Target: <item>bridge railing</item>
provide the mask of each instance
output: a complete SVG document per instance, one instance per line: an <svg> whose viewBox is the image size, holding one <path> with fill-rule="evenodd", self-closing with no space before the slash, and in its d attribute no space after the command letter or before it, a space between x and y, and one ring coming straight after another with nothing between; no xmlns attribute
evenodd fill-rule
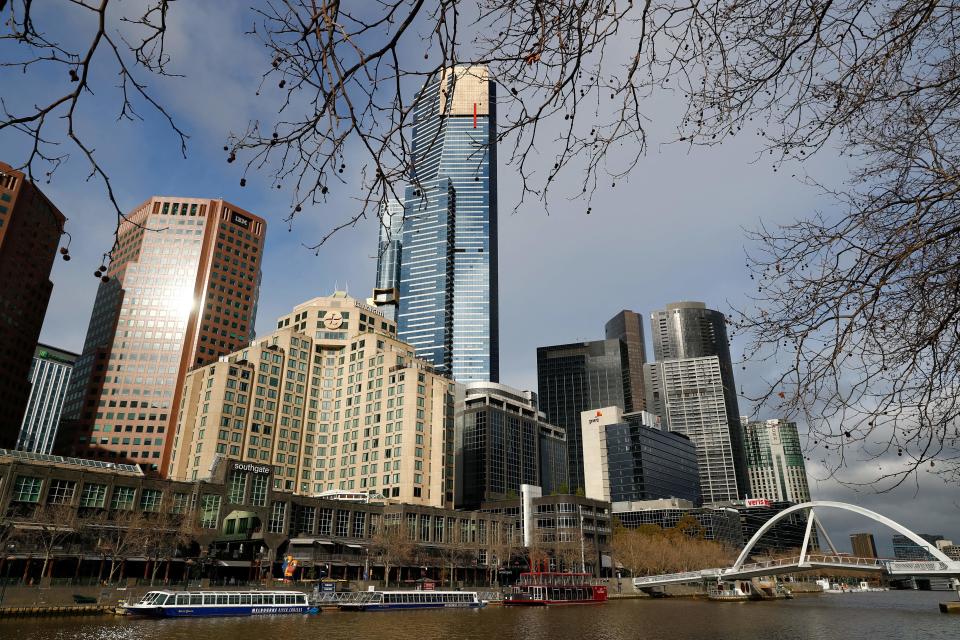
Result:
<svg viewBox="0 0 960 640"><path fill-rule="evenodd" d="M941 561L901 561L889 560L883 561L884 567L888 573L908 574L914 572L924 573L925 572L938 572L945 571L949 568L947 564Z"/></svg>
<svg viewBox="0 0 960 640"><path fill-rule="evenodd" d="M650 576L642 576L633 578L634 585L639 586L649 583L670 582L694 581L718 576L722 573L723 569L707 569L702 570Z"/></svg>

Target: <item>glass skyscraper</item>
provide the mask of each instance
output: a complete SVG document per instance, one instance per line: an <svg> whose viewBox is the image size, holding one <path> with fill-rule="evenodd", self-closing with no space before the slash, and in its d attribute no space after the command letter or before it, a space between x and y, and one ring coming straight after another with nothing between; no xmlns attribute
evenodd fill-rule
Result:
<svg viewBox="0 0 960 640"><path fill-rule="evenodd" d="M796 423L777 419L762 421L749 421L746 417L742 417L742 422L749 474L751 498L763 498L775 501L808 502L811 498L802 448Z"/></svg>
<svg viewBox="0 0 960 640"><path fill-rule="evenodd" d="M400 255L399 307L397 316L399 337L415 347L418 356L433 363L437 370L459 381L499 381L499 363L497 253L497 211L495 86L484 66L456 66L425 83L414 106L411 183L406 189Z"/></svg>
<svg viewBox="0 0 960 640"><path fill-rule="evenodd" d="M17 441L16 450L48 454L52 452L66 393L77 354L45 345L40 343L36 348L29 379L31 386L26 410Z"/></svg>
<svg viewBox="0 0 960 640"><path fill-rule="evenodd" d="M396 307L399 295L401 249L404 217L403 204L398 200L391 198L381 208L378 250L378 259L376 281L374 291L374 303L392 320L396 320Z"/></svg>

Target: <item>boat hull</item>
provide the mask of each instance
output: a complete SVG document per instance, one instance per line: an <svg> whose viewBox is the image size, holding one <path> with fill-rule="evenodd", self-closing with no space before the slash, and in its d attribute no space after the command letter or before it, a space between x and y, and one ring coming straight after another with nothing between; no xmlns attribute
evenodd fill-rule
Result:
<svg viewBox="0 0 960 640"><path fill-rule="evenodd" d="M226 605L222 606L195 606L145 607L131 606L125 607L127 614L135 616L157 618L204 617L256 616L261 615L286 615L305 614L311 611L310 607L302 605L292 605L273 607L269 607L254 605Z"/></svg>
<svg viewBox="0 0 960 640"><path fill-rule="evenodd" d="M522 599L510 600L512 599L505 599L502 604L505 606L555 606L578 605L596 605L603 604L607 600L544 600Z"/></svg>
<svg viewBox="0 0 960 640"><path fill-rule="evenodd" d="M389 603L385 604L381 603L345 603L338 605L339 609L345 611L369 611L392 610L433 609L479 609L485 605L482 603Z"/></svg>

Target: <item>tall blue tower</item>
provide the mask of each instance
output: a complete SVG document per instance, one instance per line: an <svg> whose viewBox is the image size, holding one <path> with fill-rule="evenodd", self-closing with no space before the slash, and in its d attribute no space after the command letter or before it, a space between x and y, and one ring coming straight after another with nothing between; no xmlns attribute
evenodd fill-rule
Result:
<svg viewBox="0 0 960 640"><path fill-rule="evenodd" d="M458 381L499 381L496 137L495 86L484 66L455 66L426 83L417 98L414 114L411 185L406 188L401 246L398 328L398 337L414 346L418 355Z"/></svg>

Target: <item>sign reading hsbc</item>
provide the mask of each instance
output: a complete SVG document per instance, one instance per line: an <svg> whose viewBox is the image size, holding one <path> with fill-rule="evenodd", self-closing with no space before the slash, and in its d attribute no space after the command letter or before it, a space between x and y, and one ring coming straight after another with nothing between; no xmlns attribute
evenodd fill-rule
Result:
<svg viewBox="0 0 960 640"><path fill-rule="evenodd" d="M231 215L230 219L232 223L242 227L248 230L252 221L251 219L236 212L231 211Z"/></svg>
<svg viewBox="0 0 960 640"><path fill-rule="evenodd" d="M272 473L272 467L268 465L261 465L253 463L238 462L234 462L231 468L232 471L248 472L258 474L268 475Z"/></svg>

